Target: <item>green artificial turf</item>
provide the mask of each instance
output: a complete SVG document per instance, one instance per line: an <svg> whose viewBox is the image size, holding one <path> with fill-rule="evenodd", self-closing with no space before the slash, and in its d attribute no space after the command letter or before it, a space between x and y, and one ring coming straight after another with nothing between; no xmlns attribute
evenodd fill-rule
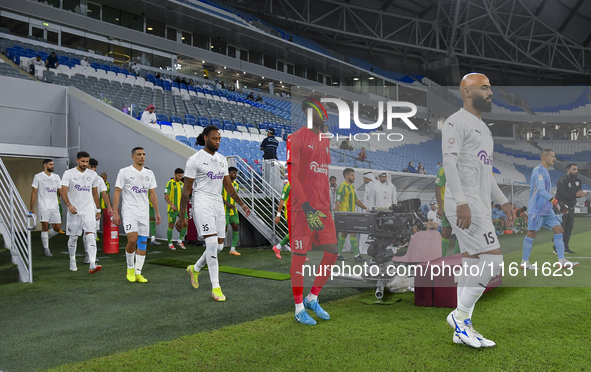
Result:
<svg viewBox="0 0 591 372"><path fill-rule="evenodd" d="M289 274L272 272L252 269L240 268L233 267L227 266L219 266L219 272L248 276L266 279L277 280L288 280L291 278ZM151 261L148 263L159 265L168 266L185 269L190 265L192 265L196 262L192 261L171 259L160 259ZM203 270L207 270L206 266Z"/></svg>
<svg viewBox="0 0 591 372"><path fill-rule="evenodd" d="M79 256L77 273L68 271L67 237L61 235L50 240L53 258L44 257L38 233L33 233L33 284L17 283L0 285L0 371L32 371L62 366L60 370L134 371L265 370L370 371L413 370L586 370L591 320L589 306L591 291L588 287L521 287L499 288L485 294L477 305L473 319L477 330L500 344L493 350L474 350L452 343L452 331L444 320L451 309L415 307L412 293L392 294L384 299L388 306L375 305L374 290L328 286L321 293L320 300L333 319L313 327L304 327L294 322L290 282L220 273L220 283L228 301L219 304L211 299L208 274L200 276L200 289L191 288L188 273L173 267L148 264L160 258L196 262L205 248L188 246L187 250L169 251L165 246L149 247L143 272L149 283L127 283L124 251L114 255L99 254L102 271L91 276ZM289 274L290 254L283 253L280 261L268 247L264 249L239 249L243 256L229 256L226 248L219 256L220 265ZM535 240L532 260L557 260L551 249L551 231L542 231ZM523 234L500 236L506 262L520 259ZM586 237L571 246L582 265L575 269L581 272L591 265L591 250ZM591 219L576 217L573 234L590 231ZM310 252L311 264L318 264L322 252ZM84 252L80 241L78 253Z"/></svg>

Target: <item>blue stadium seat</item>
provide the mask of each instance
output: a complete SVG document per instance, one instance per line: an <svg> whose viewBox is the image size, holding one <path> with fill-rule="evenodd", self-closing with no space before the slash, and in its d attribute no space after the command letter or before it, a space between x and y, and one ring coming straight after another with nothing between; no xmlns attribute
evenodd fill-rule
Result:
<svg viewBox="0 0 591 372"><path fill-rule="evenodd" d="M175 123L179 123L183 124L184 123L182 118L181 118L177 116L171 116L170 119L171 122Z"/></svg>
<svg viewBox="0 0 591 372"><path fill-rule="evenodd" d="M157 120L160 121L164 121L168 122L169 120L169 119L166 115L162 114L156 114Z"/></svg>

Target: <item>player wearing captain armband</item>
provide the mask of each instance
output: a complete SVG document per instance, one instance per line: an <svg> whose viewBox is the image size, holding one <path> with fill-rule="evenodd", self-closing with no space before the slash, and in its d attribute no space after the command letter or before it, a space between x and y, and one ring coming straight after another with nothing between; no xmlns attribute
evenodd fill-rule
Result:
<svg viewBox="0 0 591 372"><path fill-rule="evenodd" d="M554 164L556 159L553 149L543 149L540 155L542 163L535 167L532 173L530 184L530 196L528 206L529 217L528 226L528 231L523 243L523 254L521 267L527 269L536 269L529 263L529 259L532 249L533 241L539 231L543 226L554 231L554 243L558 255L560 267L573 267L578 265L578 262L572 262L565 259L565 249L563 239L563 228L556 214L568 213L568 207L551 196L551 181L548 168Z"/></svg>
<svg viewBox="0 0 591 372"><path fill-rule="evenodd" d="M150 219L149 214L149 200L154 207L156 224L160 225L161 219L159 212L156 191L157 184L153 172L144 166L146 154L143 148L137 147L132 150L133 165L121 169L117 176L113 201L113 222L117 225L123 224L123 228L127 236L126 256L127 270L126 279L131 282L145 283L149 281L141 274L145 260ZM121 216L119 212L119 202L122 198Z"/></svg>
<svg viewBox="0 0 591 372"><path fill-rule="evenodd" d="M301 324L312 325L317 323L305 310L310 309L320 318L326 320L330 319L329 314L320 307L318 300L318 295L331 274L330 268L335 264L337 258L336 231L330 208L328 166L331 162L329 150L329 139L318 136L327 118L326 110L317 98L307 96L302 103L302 109L312 125L312 129L304 127L293 133L287 140L287 161L289 181L291 186L291 199L288 205L290 241L292 256L290 273L295 304L295 320ZM312 245L325 252L320 263L320 275L316 276L310 292L304 299L303 294L303 265L305 264L307 251L312 250Z"/></svg>
<svg viewBox="0 0 591 372"><path fill-rule="evenodd" d="M490 112L492 107L492 93L489 79L482 74L472 73L463 77L460 87L461 96L464 103L463 107L447 119L442 128L442 144L443 166L446 177L445 204L445 213L459 242L460 250L462 254L462 272L458 279L457 292L457 308L448 315L447 322L454 330L452 339L454 343L468 345L475 348L495 346L494 342L485 338L473 328L471 319L474 308L490 280L501 273L503 257L491 218L491 196L499 203L507 217L507 225L511 225L515 219L513 208L496 183L492 173L494 144L491 131L481 118L481 112Z"/></svg>

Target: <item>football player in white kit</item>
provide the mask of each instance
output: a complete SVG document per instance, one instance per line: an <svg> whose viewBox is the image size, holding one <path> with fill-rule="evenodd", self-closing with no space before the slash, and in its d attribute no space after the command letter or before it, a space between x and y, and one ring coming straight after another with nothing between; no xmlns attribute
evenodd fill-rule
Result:
<svg viewBox="0 0 591 372"><path fill-rule="evenodd" d="M67 216L67 235L69 236L68 245L70 260L70 271L77 271L76 261L75 257L78 237L83 235L85 240L90 262L89 272L92 274L101 270L102 266L96 264L96 256L97 250L95 237L96 229L96 220L100 218L100 207L97 188L97 177L96 173L88 168L89 161L90 157L88 153L82 151L77 153L77 166L66 171L63 176L61 183L62 189L60 193L68 209Z"/></svg>
<svg viewBox="0 0 591 372"><path fill-rule="evenodd" d="M224 156L216 152L219 147L221 136L217 127L210 125L204 129L197 139L197 143L205 147L188 159L185 171L185 180L179 210L179 218L176 224L176 229L180 231L188 226L188 221L185 217L188 201L193 189L192 206L199 206L193 208L195 225L200 235L205 239L206 247L205 252L195 264L187 267L194 288L199 288L198 277L201 269L207 264L212 287L212 298L217 301L225 301L226 297L222 293L219 282L219 266L217 258L218 254L223 248L226 222L222 192L222 187L226 190L227 194L237 202L248 217L251 211L238 196L229 176L227 160Z"/></svg>
<svg viewBox="0 0 591 372"><path fill-rule="evenodd" d="M143 283L149 281L141 274L145 259L147 241L149 233L149 203L151 202L154 208L156 224L160 225L161 219L158 207L158 200L155 190L157 186L154 174L151 170L144 167L146 154L143 148L137 147L132 150L133 165L120 169L116 181L113 203L113 222L118 226L123 223L127 239L126 253L127 271L126 277L128 281ZM122 199L121 216L119 212L119 203L120 198Z"/></svg>
<svg viewBox="0 0 591 372"><path fill-rule="evenodd" d="M99 195L99 203L101 199L107 208L110 214L112 213L110 201L109 197L107 193L107 187L105 183L103 178L96 173L98 166L98 162L95 158L90 158L89 163L88 169L89 169L95 172L97 178L96 182L97 188ZM96 236L95 240L98 241L98 231L100 228L100 217L96 222ZM90 263L87 246L85 240L85 248L86 254L84 263ZM98 262L98 259L95 260Z"/></svg>
<svg viewBox="0 0 591 372"><path fill-rule="evenodd" d="M503 257L491 218L491 196L501 204L510 226L516 217L512 206L499 188L493 176L493 150L494 144L491 131L481 119L481 112L491 112L492 102L492 93L489 79L482 74L472 73L463 77L460 88L464 106L446 120L442 128L442 144L443 166L447 179L445 199L446 214L454 232L459 240L462 254L462 275L458 278L457 291L457 308L448 315L447 322L454 329L453 342L466 344L474 348L495 346L494 342L485 338L474 330L471 319L475 304L483 293L489 281L500 273Z"/></svg>
<svg viewBox="0 0 591 372"><path fill-rule="evenodd" d="M57 196L57 192L61 187L60 183L61 181L59 176L53 173L54 169L54 162L50 159L43 160L44 171L35 175L32 184L32 190L30 204L30 212L35 213L34 206L37 196L39 197L38 204L38 215L42 225L41 238L46 257L52 257L49 247L49 239L58 234L61 229L61 216L59 210L59 201ZM52 230L49 232L49 224L52 223Z"/></svg>

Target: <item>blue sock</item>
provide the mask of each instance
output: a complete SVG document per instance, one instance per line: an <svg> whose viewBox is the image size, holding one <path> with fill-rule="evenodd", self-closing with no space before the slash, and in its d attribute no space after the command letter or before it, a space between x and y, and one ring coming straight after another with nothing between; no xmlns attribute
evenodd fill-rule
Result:
<svg viewBox="0 0 591 372"><path fill-rule="evenodd" d="M563 234L555 234L554 237L554 245L555 245L559 260L560 259L564 259L565 257L565 249L563 239Z"/></svg>
<svg viewBox="0 0 591 372"><path fill-rule="evenodd" d="M534 239L526 236L524 239L523 246L523 255L522 259L525 261L529 261L529 257L531 253Z"/></svg>

